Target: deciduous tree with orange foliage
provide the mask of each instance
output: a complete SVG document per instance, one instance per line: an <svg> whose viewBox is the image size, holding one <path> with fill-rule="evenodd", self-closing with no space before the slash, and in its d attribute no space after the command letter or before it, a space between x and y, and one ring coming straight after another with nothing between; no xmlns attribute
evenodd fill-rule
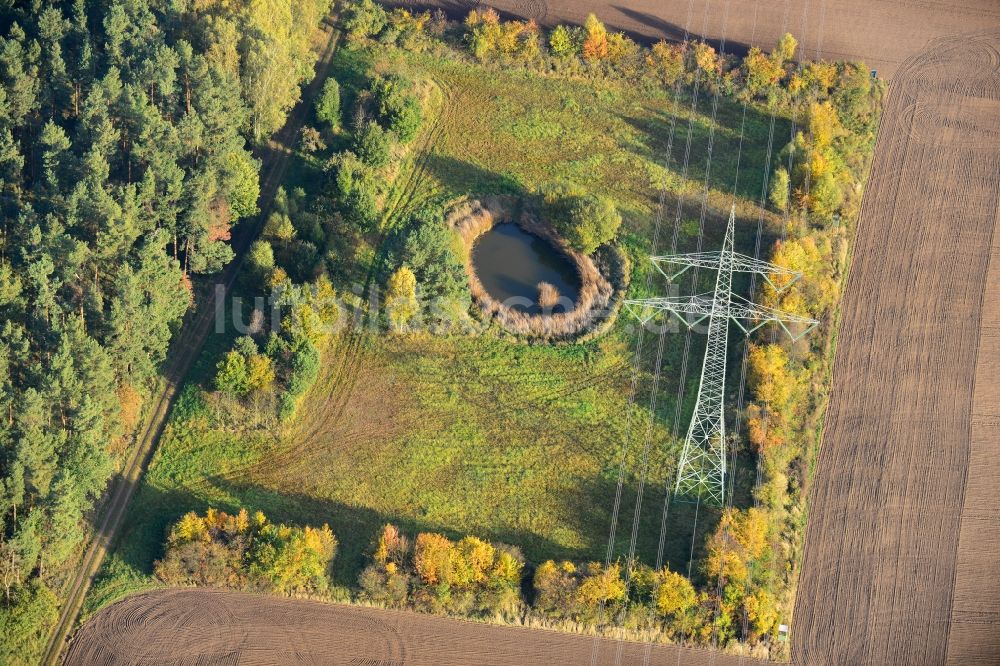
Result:
<svg viewBox="0 0 1000 666"><path fill-rule="evenodd" d="M524 558L516 548L502 544L494 544L474 536L466 536L456 542L438 533L419 533L412 543L394 525L386 525L376 540L373 550L372 562L362 573L359 579L363 597L367 600L392 606L409 606L434 612L476 614L513 613L521 606L519 588Z"/></svg>
<svg viewBox="0 0 1000 666"><path fill-rule="evenodd" d="M589 61L602 60L608 57L609 49L609 40L607 30L604 24L597 18L595 14L591 13L587 17L584 23L585 36L582 46L582 54L584 58Z"/></svg>

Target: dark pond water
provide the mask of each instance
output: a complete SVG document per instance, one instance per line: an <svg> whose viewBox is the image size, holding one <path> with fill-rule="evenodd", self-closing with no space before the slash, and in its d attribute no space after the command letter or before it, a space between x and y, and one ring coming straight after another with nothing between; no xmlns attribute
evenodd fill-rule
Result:
<svg viewBox="0 0 1000 666"><path fill-rule="evenodd" d="M512 308L530 314L537 314L543 312L538 302L538 284L545 281L558 289L562 304L554 307L551 312L562 312L572 308L578 296L580 285L579 277L575 268L568 259L548 242L524 231L514 223L505 223L497 225L477 239L472 251L472 263L480 282L491 296Z"/></svg>

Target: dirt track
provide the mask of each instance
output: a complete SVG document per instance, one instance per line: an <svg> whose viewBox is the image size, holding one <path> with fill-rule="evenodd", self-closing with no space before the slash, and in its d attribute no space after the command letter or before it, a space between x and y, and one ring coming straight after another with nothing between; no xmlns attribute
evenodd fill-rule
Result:
<svg viewBox="0 0 1000 666"><path fill-rule="evenodd" d="M833 390L811 507L793 630L793 654L797 662L812 664L887 664L996 663L1000 658L1000 562L1000 515L995 502L1000 483L1000 253L995 227L1000 206L1000 32L935 40L925 52L902 65L892 85L860 221L853 266L846 291Z"/></svg>
<svg viewBox="0 0 1000 666"><path fill-rule="evenodd" d="M117 664L340 664L358 666L486 665L551 666L559 664L589 664L595 644L593 637L533 629L492 626L413 613L344 606L210 590L166 590L132 597L103 611L77 634L67 655L66 664L90 666ZM653 645L648 663L691 666L736 664L740 660L707 651ZM622 649L621 664L642 663L646 645L603 640L598 643L596 664L613 664L619 645ZM744 658L746 666L763 663Z"/></svg>
<svg viewBox="0 0 1000 666"><path fill-rule="evenodd" d="M680 39L687 24L691 33L715 41L726 35L728 52L741 51L749 45L772 46L781 35L783 26L801 41L806 58L860 59L890 78L905 59L922 51L930 39L939 36L1000 27L1000 2L993 0L812 0L787 1L735 0L729 3L728 16L722 1L663 0L489 0L484 3L510 15L534 19L546 25L562 22L582 23L588 13L593 12L610 26L646 38ZM481 3L474 0L395 0L387 4L440 7L453 14L460 14Z"/></svg>

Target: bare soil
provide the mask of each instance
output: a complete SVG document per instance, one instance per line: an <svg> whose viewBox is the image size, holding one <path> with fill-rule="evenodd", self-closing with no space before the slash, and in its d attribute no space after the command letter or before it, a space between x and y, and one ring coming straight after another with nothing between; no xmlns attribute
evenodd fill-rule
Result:
<svg viewBox="0 0 1000 666"><path fill-rule="evenodd" d="M907 58L922 51L932 37L1000 26L1000 4L995 0L822 0L760 2L756 0L735 0L727 4L721 0L698 2L690 0L493 0L485 3L509 16L533 19L544 25L560 23L582 23L591 11L611 27L645 39L683 39L686 25L691 36L703 36L716 44L725 37L728 53L740 53L753 44L770 48L784 32L792 32L804 47L801 54L806 58L841 59L861 59L885 77L891 77ZM481 3L470 0L397 0L386 4L423 7L439 7L454 15L461 15Z"/></svg>
<svg viewBox="0 0 1000 666"><path fill-rule="evenodd" d="M104 609L76 635L64 663L71 665L126 664L311 664L391 666L533 665L643 663L647 645L537 629L495 626L406 612L327 604L312 601L259 597L242 593L203 589L158 591L132 597ZM665 645L649 646L649 664L696 666L763 663L702 650L686 649ZM621 661L615 661L620 648Z"/></svg>
<svg viewBox="0 0 1000 666"><path fill-rule="evenodd" d="M996 224L1000 201L1000 32L937 39L901 67L892 83L861 216L852 270L845 295L832 394L810 507L804 557L792 630L794 660L809 664L887 664L996 663L1000 657L1000 563L1000 512L994 502L1000 487L1000 269Z"/></svg>

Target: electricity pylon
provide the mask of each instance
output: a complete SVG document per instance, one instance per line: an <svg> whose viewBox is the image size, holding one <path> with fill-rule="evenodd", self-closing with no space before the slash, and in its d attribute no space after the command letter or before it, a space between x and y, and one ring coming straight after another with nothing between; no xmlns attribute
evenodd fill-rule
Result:
<svg viewBox="0 0 1000 666"><path fill-rule="evenodd" d="M725 503L726 445L724 407L724 390L727 355L728 324L731 320L747 335L770 322L777 323L794 342L818 325L816 320L785 312L755 303L732 293L732 276L734 272L754 273L761 276L779 293L802 276L782 267L734 252L735 205L731 210L721 251L651 257L654 265L671 282L692 267L717 271L715 292L684 297L667 297L625 300L626 307L644 325L659 313L668 311L690 329L708 318L708 335L697 399L680 458L674 492L696 495L721 506ZM666 265L680 268L671 272L663 269Z"/></svg>

